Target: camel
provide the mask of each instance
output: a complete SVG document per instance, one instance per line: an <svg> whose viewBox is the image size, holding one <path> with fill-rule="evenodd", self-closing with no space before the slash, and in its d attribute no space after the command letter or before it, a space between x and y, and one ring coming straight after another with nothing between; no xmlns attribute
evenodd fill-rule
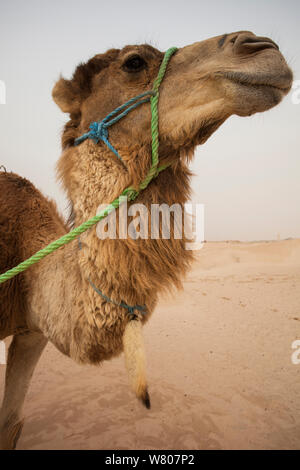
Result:
<svg viewBox="0 0 300 470"><path fill-rule="evenodd" d="M76 240L60 249L22 273L0 286L0 339L13 335L8 354L4 397L0 415L0 448L14 450L23 425L22 408L34 369L48 341L64 354L81 363L99 364L124 352L130 381L137 396L149 409L150 403L145 372L142 327L155 309L159 292L181 287L181 281L193 259L192 252L185 249L185 239L176 239L172 228L170 239L99 239L94 226L80 237L80 246ZM70 200L71 216L67 223L60 216L54 203L46 198L27 180L13 173L1 171L0 176L0 273L5 272L48 244L95 215L99 205L109 203L129 185L137 187L147 173L151 160L150 105L144 103L110 128L110 142L122 157L121 162L102 141L86 140L79 145L74 145L76 139L88 130L90 123L101 120L114 109L134 96L151 89L164 54L150 45L144 44L109 50L78 66L70 80L60 78L53 88L53 99L64 113L68 113L70 118L64 128L62 136L62 153L57 166L58 176ZM241 31L216 37L178 49L170 61L160 90L159 103L159 162L167 166L135 200L150 209L151 204L184 204L190 197L190 174L188 164L196 146L204 143L231 115L246 116L265 111L277 105L292 86L292 73L278 47L271 39L257 36L251 32ZM147 315L137 310L132 314L122 304L143 305ZM114 303L97 294L89 280Z"/></svg>

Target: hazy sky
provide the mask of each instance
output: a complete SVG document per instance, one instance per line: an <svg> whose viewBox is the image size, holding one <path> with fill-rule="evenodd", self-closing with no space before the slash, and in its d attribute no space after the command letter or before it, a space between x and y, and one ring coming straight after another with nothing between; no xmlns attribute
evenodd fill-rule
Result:
<svg viewBox="0 0 300 470"><path fill-rule="evenodd" d="M277 42L295 74L295 80L300 78L300 2L296 0L208 0L147 0L84 0L0 0L0 79L6 83L6 105L0 104L0 165L30 179L45 194L55 199L63 211L66 205L64 196L55 180L55 164L60 154L60 134L66 118L51 100L51 90L60 73L69 78L78 63L112 47L122 47L127 44L148 42L162 50L175 45L179 47L217 35L239 30L250 30L259 35L269 36ZM232 117L205 144L197 149L192 167L195 174L193 181L194 200L205 204L205 238L209 240L235 239L248 240L300 237L300 166L299 143L300 104L293 104L291 93L279 106L265 113L246 118Z"/></svg>

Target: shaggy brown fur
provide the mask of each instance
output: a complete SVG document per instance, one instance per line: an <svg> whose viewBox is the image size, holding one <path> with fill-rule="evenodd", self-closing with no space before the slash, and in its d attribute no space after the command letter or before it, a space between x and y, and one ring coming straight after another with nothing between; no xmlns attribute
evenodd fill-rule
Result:
<svg viewBox="0 0 300 470"><path fill-rule="evenodd" d="M131 384L137 396L149 407L150 403L146 381L141 327L153 312L159 291L179 286L193 256L185 248L185 240L175 240L173 225L170 240L160 239L99 239L94 228L81 236L82 251L78 249L78 242L72 242L12 280L0 286L0 338L15 334L9 353L5 394L0 416L0 448L14 448L20 426L22 407L34 367L48 339L63 353L82 363L98 363L124 352ZM210 39L182 48L172 58L160 90L159 112L160 164L172 164L154 180L135 202L144 204L149 210L152 204L183 204L190 198L188 162L196 145L204 142L232 113L243 116L266 110L277 104L290 88L292 75L276 45L268 38L259 38L247 31ZM164 54L150 46L143 45L108 51L77 67L71 80L60 79L54 87L53 98L63 111L70 113L70 121L66 124L62 138L63 153L58 164L58 174L72 204L74 224L78 225L95 215L99 205L109 203L129 185L137 186L147 173L151 161L150 108L148 104L139 107L109 130L110 140L122 157L123 164L101 142L97 145L89 140L74 148L74 139L87 130L91 122L102 119L115 108L137 94L150 90ZM0 273L5 271L68 231L53 203L44 198L27 180L10 173L0 173ZM88 278L115 302L125 301L129 305L145 305L147 312L146 318L139 313L133 321L124 308L106 301L91 288Z"/></svg>
<svg viewBox="0 0 300 470"><path fill-rule="evenodd" d="M64 223L57 213L55 204L51 201L46 200L44 196L27 180L13 173L1 172L0 177L0 208L6 209L0 211L0 273L7 271L29 257L44 246L50 239L54 240L59 232L63 234L66 230ZM0 339L27 328L26 318L28 311L27 293L28 289L24 274L21 274L0 286ZM32 227L35 227L35 238L29 236Z"/></svg>

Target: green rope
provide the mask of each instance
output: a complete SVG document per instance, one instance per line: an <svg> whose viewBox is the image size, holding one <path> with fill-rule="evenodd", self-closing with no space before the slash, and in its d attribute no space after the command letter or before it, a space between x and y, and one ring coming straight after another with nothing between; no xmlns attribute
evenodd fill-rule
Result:
<svg viewBox="0 0 300 470"><path fill-rule="evenodd" d="M169 166L168 164L158 168L159 159L158 152L159 142L158 111L159 87L164 77L168 63L172 55L176 52L177 48L173 47L166 51L158 73L153 85L153 91L155 91L155 95L151 97L150 101L151 105L151 113L152 157L152 165L146 177L140 184L137 191L132 187L126 188L122 193L103 210L98 214L63 236L57 240L52 242L29 258L15 267L0 275L0 284L3 283L29 268L31 266L55 251L59 248L69 243L86 231L95 225L113 211L119 207L120 203L120 198L126 196L128 200L132 201L138 196L139 192L147 187L151 180L157 176L160 172Z"/></svg>

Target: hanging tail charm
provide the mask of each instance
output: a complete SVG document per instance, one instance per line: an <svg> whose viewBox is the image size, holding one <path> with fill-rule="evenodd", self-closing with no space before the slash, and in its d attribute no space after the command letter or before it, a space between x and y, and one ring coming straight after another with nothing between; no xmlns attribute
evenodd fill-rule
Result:
<svg viewBox="0 0 300 470"><path fill-rule="evenodd" d="M126 324L123 340L126 366L128 373L130 383L133 390L136 395L149 410L150 408L150 399L147 388L146 375L145 371L146 367L144 345L142 333L142 322L138 319L132 319Z"/></svg>

